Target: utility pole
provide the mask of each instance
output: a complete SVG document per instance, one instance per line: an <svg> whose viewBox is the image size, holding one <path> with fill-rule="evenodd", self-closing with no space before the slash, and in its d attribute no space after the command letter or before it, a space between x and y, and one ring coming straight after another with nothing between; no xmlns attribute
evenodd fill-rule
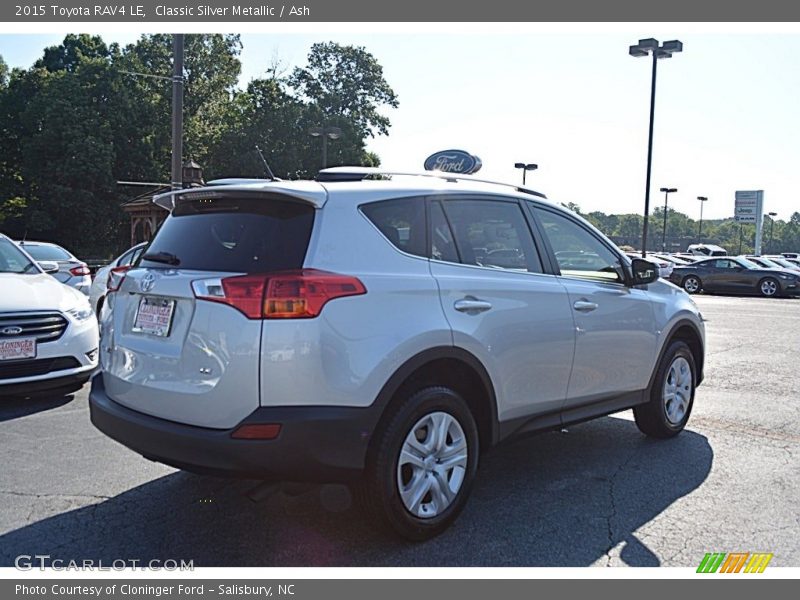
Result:
<svg viewBox="0 0 800 600"><path fill-rule="evenodd" d="M172 88L172 148L171 171L171 186L174 191L183 187L182 174L183 132L183 93L184 85L183 76L184 54L184 34L173 34L173 65Z"/></svg>

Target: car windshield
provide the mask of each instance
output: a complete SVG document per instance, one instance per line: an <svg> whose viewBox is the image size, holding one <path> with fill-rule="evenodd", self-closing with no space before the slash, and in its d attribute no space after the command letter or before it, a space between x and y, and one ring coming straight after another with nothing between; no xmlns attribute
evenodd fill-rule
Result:
<svg viewBox="0 0 800 600"><path fill-rule="evenodd" d="M40 271L16 245L8 239L0 238L0 273L29 274L39 273Z"/></svg>
<svg viewBox="0 0 800 600"><path fill-rule="evenodd" d="M758 262L763 265L770 268L781 268L780 264L772 260L765 258L761 257Z"/></svg>
<svg viewBox="0 0 800 600"><path fill-rule="evenodd" d="M65 250L59 246L51 245L23 244L23 248L37 261L62 261L71 260L71 255Z"/></svg>
<svg viewBox="0 0 800 600"><path fill-rule="evenodd" d="M749 260L745 258L740 258L736 261L743 266L744 266L749 269L758 269L762 268L762 267L754 262Z"/></svg>

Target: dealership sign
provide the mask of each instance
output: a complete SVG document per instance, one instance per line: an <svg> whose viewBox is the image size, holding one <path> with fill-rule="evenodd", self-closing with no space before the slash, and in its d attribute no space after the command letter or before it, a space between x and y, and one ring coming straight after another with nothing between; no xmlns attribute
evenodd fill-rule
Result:
<svg viewBox="0 0 800 600"><path fill-rule="evenodd" d="M735 205L734 218L737 223L756 223L760 220L759 216L763 214L763 190L757 190L755 191L736 191L735 196Z"/></svg>
<svg viewBox="0 0 800 600"><path fill-rule="evenodd" d="M481 160L476 156L462 150L454 150L456 149L436 152L427 158L424 163L425 170L462 174L471 174L476 172L481 168L482 164Z"/></svg>

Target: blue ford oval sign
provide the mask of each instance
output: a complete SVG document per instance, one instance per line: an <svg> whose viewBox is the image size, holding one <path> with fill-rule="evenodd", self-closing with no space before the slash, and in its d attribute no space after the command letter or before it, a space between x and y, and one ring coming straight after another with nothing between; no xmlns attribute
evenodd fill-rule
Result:
<svg viewBox="0 0 800 600"><path fill-rule="evenodd" d="M428 157L424 163L424 170L463 174L471 174L476 172L481 168L482 164L481 160L476 156L462 150L453 149L437 152Z"/></svg>

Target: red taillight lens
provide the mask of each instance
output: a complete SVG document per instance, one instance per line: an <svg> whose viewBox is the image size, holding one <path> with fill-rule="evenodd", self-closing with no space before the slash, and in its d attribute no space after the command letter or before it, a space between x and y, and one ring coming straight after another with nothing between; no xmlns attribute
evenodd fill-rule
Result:
<svg viewBox="0 0 800 600"><path fill-rule="evenodd" d="M276 275L269 278L267 290L264 300L264 318L272 319L293 318L312 318L318 316L326 303L336 298L363 294L367 292L361 281L354 277L309 269L298 272Z"/></svg>
<svg viewBox="0 0 800 600"><path fill-rule="evenodd" d="M91 272L87 265L83 264L72 268L68 271L74 276L81 276L90 275Z"/></svg>
<svg viewBox="0 0 800 600"><path fill-rule="evenodd" d="M107 292L116 292L120 287L130 266L126 265L113 268L109 271L109 275L106 284Z"/></svg>
<svg viewBox="0 0 800 600"><path fill-rule="evenodd" d="M313 318L319 315L323 307L329 301L337 298L367 293L365 288L358 278L310 269L272 274L235 276L227 278L199 280L193 282L192 287L197 298L227 304L239 310L249 318L283 319L288 318Z"/></svg>
<svg viewBox="0 0 800 600"><path fill-rule="evenodd" d="M277 438L281 429L281 424L262 424L253 423L241 425L230 436L235 439L258 440L271 440Z"/></svg>

